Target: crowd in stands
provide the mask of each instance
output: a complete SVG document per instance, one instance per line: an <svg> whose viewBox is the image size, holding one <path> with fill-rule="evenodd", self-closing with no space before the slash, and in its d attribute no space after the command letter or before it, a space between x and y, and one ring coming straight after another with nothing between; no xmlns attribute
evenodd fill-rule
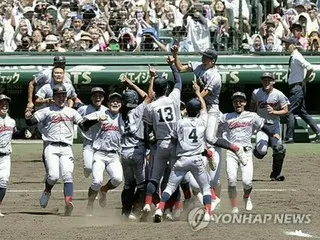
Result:
<svg viewBox="0 0 320 240"><path fill-rule="evenodd" d="M177 0L46 0L3 0L0 4L0 52L32 51L37 52L69 52L76 51L89 52L128 51L132 52L147 51L170 51L171 45L179 45L179 52L199 52L211 47L220 50L241 50L247 52L284 52L283 39L294 36L300 43L300 48L306 51L320 52L320 10L320 0Z"/></svg>

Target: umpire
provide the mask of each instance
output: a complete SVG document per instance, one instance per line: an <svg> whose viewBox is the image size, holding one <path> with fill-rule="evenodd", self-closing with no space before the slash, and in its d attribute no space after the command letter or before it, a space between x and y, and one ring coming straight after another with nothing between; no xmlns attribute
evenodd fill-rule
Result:
<svg viewBox="0 0 320 240"><path fill-rule="evenodd" d="M314 143L320 143L320 129L307 112L305 104L306 84L308 81L309 77L313 71L313 67L302 55L298 50L296 46L300 43L294 38L290 38L283 40L286 46L286 50L291 54L289 61L288 77L289 91L289 99L290 103L289 108L289 113L287 117L287 127L286 136L283 143L294 143L293 134L294 132L295 122L294 113L301 117L311 128L316 135ZM305 68L308 71L304 77L304 72Z"/></svg>

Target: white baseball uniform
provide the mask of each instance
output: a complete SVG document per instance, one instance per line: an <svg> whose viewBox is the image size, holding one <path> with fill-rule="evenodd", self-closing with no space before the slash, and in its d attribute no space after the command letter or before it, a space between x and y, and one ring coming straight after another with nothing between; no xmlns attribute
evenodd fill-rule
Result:
<svg viewBox="0 0 320 240"><path fill-rule="evenodd" d="M200 116L198 117L186 118L179 120L176 127L173 132L173 136L178 139L178 143L176 148L176 152L178 159L175 163L169 177L169 180L166 188L164 192L166 192L170 195L176 190L182 179L186 174L190 171L196 180L202 190L203 195L211 195L210 189L209 178L208 174L206 170L202 155L201 154L204 150L204 137L207 124L208 116L206 111L201 110Z"/></svg>
<svg viewBox="0 0 320 240"><path fill-rule="evenodd" d="M145 158L146 152L144 140L144 125L142 119L144 111L147 105L144 101L135 108L131 110L127 113L127 120L125 123L125 129L122 141L121 161L123 169L125 181L125 185L129 185L131 183L136 179L137 186L146 181L145 170L146 163Z"/></svg>
<svg viewBox="0 0 320 240"><path fill-rule="evenodd" d="M257 114L261 117L265 119L266 125L268 125L271 131L280 135L281 137L280 118L281 117L268 113L267 109L267 105L270 105L275 110L280 110L289 104L288 98L280 91L274 88L272 90L270 93L266 93L263 88L259 88L254 90L252 94L251 101L256 104L257 110ZM267 154L267 150L269 146L269 136L262 131L257 132L256 145L256 149L262 156ZM280 139L277 143L281 143Z"/></svg>
<svg viewBox="0 0 320 240"><path fill-rule="evenodd" d="M216 141L216 135L219 123L220 110L219 109L219 98L222 84L221 77L218 71L217 67L210 68L205 70L201 62L189 62L188 66L190 67L195 75L202 84L204 84L204 90L208 90L209 92L204 98L208 111L208 120L206 132L206 139L210 145Z"/></svg>
<svg viewBox="0 0 320 240"><path fill-rule="evenodd" d="M61 175L64 183L73 182L73 177L72 177L74 166L74 159L72 149L74 130L74 124L79 124L82 120L82 118L76 110L65 106L61 108L55 104L35 112L34 116L37 121L43 123L42 136L43 141L48 143L44 151L45 163L48 173L47 181L49 185L54 185Z"/></svg>
<svg viewBox="0 0 320 240"><path fill-rule="evenodd" d="M255 112L244 111L239 114L235 112L224 114L221 119L221 126L224 131L224 135L231 143L236 144L240 147L243 147L245 152L248 156L248 161L246 166L241 165L240 167L242 172L242 180L244 189L250 189L252 186L253 173L252 150L251 138L254 130L262 128L264 124L264 119L258 116ZM229 186L235 187L237 183L237 172L239 165L239 160L237 156L232 152L228 150L226 157L226 168Z"/></svg>
<svg viewBox="0 0 320 240"><path fill-rule="evenodd" d="M7 114L5 118L0 117L0 188L7 188L9 180L10 175L11 161L10 156L12 152L11 142L13 133L16 131L16 124L14 119L13 119Z"/></svg>
<svg viewBox="0 0 320 240"><path fill-rule="evenodd" d="M150 181L154 181L157 183L159 183L168 162L172 165L176 160L176 143L171 138L171 134L175 127L178 121L181 117L180 110L180 96L181 92L178 88L174 88L172 92L167 96L163 96L157 99L153 102L149 104L146 108L144 112L143 121L152 126L154 131L157 142L156 152L153 160L151 164L151 176Z"/></svg>
<svg viewBox="0 0 320 240"><path fill-rule="evenodd" d="M121 151L121 142L122 136L124 132L124 124L121 114L113 115L109 110L103 111L95 112L84 117L84 119L95 119L99 116L103 115L107 117L107 119L103 121L98 123L99 128L98 132L94 136L92 145L94 152L93 158L92 173L93 177L91 187L94 191L98 191L102 185L103 181L103 174L105 169L111 179L112 186L118 187L122 181L123 173L122 167L119 155Z"/></svg>
<svg viewBox="0 0 320 240"><path fill-rule="evenodd" d="M93 155L94 151L92 147L93 141L93 139L98 132L100 128L99 124L94 124L96 125L91 126L88 131L85 132L81 130L83 138L83 151L82 149L83 155L83 163L84 173L85 177L89 177L89 176L92 171ZM96 109L93 105L89 104L81 107L77 110L79 114L83 117L84 117L94 112L99 111L105 112L108 108L103 105L101 105L99 109Z"/></svg>

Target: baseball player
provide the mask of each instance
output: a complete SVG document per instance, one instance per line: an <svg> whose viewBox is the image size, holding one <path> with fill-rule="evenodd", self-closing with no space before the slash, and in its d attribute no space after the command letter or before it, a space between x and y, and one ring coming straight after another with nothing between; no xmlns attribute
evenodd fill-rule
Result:
<svg viewBox="0 0 320 240"><path fill-rule="evenodd" d="M54 104L50 105L50 106L37 111L33 115L28 111L25 115L26 121L29 126L41 122L43 123L42 138L47 144L44 150L45 163L48 173L45 185L45 189L42 194L40 200L40 204L42 208L46 208L51 195L51 191L61 174L64 184L65 208L64 215L70 216L74 207L72 200L73 194L73 178L74 160L72 149L74 129L73 124L78 124L79 127L84 130L87 128L83 125L82 118L79 113L75 110L66 106L65 105L67 98L67 90L63 84L53 86L53 98Z"/></svg>
<svg viewBox="0 0 320 240"><path fill-rule="evenodd" d="M142 209L144 201L146 181L145 171L146 161L145 159L146 155L146 151L144 137L144 125L142 120L143 114L147 104L151 102L147 94L126 77L123 81L130 89L125 90L122 95L123 105L122 114L125 125L125 130L122 139L121 161L124 175L124 188L121 195L122 201L122 213L131 220L136 220L135 212L137 212ZM138 93L144 100L142 103L138 105L139 99Z"/></svg>
<svg viewBox="0 0 320 240"><path fill-rule="evenodd" d="M92 146L94 151L93 157L92 174L93 178L88 193L87 216L92 216L94 202L97 195L99 192L99 203L101 207L106 207L106 197L107 191L117 187L122 183L123 173L122 166L120 161L121 143L121 139L124 132L124 122L120 113L120 110L122 106L122 96L118 93L113 93L108 96L108 109L103 112L95 112L84 117L85 120L101 118L102 120L98 125L99 129L97 133L94 137ZM103 182L103 175L105 169L111 179L106 183L108 184L102 186Z"/></svg>
<svg viewBox="0 0 320 240"><path fill-rule="evenodd" d="M274 74L271 72L265 72L261 77L262 87L254 90L252 94L250 107L251 111L257 112L258 115L265 119L266 125L271 131L275 132L281 137L280 122L280 117L288 115L288 109L289 101L287 97L280 91L274 87L275 81ZM270 175L271 180L284 181L285 177L281 175L283 163L285 158L286 150L283 145L281 139L269 138L264 132L260 131L257 134L256 144L255 148L253 152L256 158L261 159L267 154L268 146L272 147L273 151L273 158L272 171Z"/></svg>
<svg viewBox="0 0 320 240"><path fill-rule="evenodd" d="M220 110L219 109L219 99L222 82L221 81L221 77L215 65L218 57L217 53L212 49L207 49L201 53L202 57L202 62L189 62L188 65L182 65L178 57L178 50L177 46L173 46L171 49L173 55L173 59L175 64L180 72L193 72L197 78L200 84L204 86L203 91L202 89L201 94L205 101L207 105L208 113L208 123L205 137L206 141L209 145L211 151L214 151L213 146L219 147L233 151L239 158L239 159L245 166L247 159L242 148L230 143L222 138L217 138L216 136L219 123Z"/></svg>
<svg viewBox="0 0 320 240"><path fill-rule="evenodd" d="M53 98L52 100L53 93L52 89L55 85L60 84L64 84L65 87L67 91L67 97L68 99L72 99L74 101L68 101L68 106L72 108L73 104L77 97L77 95L73 86L69 83L65 83L63 82L65 73L63 68L59 67L60 66L55 66L52 71L52 75L53 81L44 85L37 91L36 96L35 104L36 106L40 106L44 104L48 105L49 104L54 103Z"/></svg>
<svg viewBox="0 0 320 240"><path fill-rule="evenodd" d="M34 106L33 99L33 95L38 92L39 89L46 84L51 83L53 80L52 71L54 67L59 67L65 70L66 60L64 56L55 56L53 62L53 66L45 69L38 73L33 80L30 81L28 85L28 101L26 109L26 111L31 111L32 113ZM80 99L76 98L74 104L73 108L77 108L83 105ZM63 83L67 83L72 85L72 83L69 77L65 74L63 78ZM37 108L34 110L38 110Z"/></svg>
<svg viewBox="0 0 320 240"><path fill-rule="evenodd" d="M7 96L3 94L0 94L0 217L4 217L4 215L1 211L1 205L6 193L7 188L10 175L11 161L10 156L12 151L11 142L13 133L16 131L16 125L15 120L11 118L8 114L9 106L11 99Z"/></svg>
<svg viewBox="0 0 320 240"><path fill-rule="evenodd" d="M154 80L153 87L153 92L154 90L156 100L149 104L145 110L143 120L148 125L147 129L153 129L157 143L155 155L152 162L150 179L147 185L147 189L145 201L145 205L143 209L143 213L141 216L141 220L145 220L151 211L152 195L156 192L168 161L170 165L175 163L176 157L176 142L171 137L171 133L181 116L180 111L180 99L182 84L181 77L177 69L173 64L172 60L168 58L168 62L170 65L174 77L175 83L174 88L168 96L165 95L167 90L168 84L167 80L163 77L159 77Z"/></svg>
<svg viewBox="0 0 320 240"><path fill-rule="evenodd" d="M199 86L194 81L194 89L199 100L195 99L191 99L186 105L187 113L189 117L179 120L176 127L173 131L173 135L178 141L176 152L178 159L174 165L170 175L168 184L162 194L159 206L155 213L154 222L161 222L162 217L166 201L168 201L172 193L176 190L184 176L185 176L189 170L193 175L200 186L203 194L203 202L206 211L203 220L206 221L210 221L211 217L211 194L208 174L207 174L204 163L202 153L204 150L204 139L208 117L205 102L201 95Z"/></svg>
<svg viewBox="0 0 320 240"><path fill-rule="evenodd" d="M95 136L99 130L100 126L98 126L98 124L93 125L88 131L84 132L82 132L83 138L84 136L83 143L83 163L84 175L87 179L89 177L92 171L93 155L94 150L93 150L92 146L93 140ZM81 107L77 110L82 117L83 117L97 111L101 111L104 112L108 109L102 104L104 100L105 92L102 87L93 87L91 90L91 104L87 105Z"/></svg>
<svg viewBox="0 0 320 240"><path fill-rule="evenodd" d="M232 213L237 214L239 211L237 201L237 192L236 188L237 182L237 172L239 165L242 173L242 180L244 191L243 197L245 205L245 210L250 211L253 207L250 195L252 190L253 168L251 138L254 130L258 129L264 131L268 136L272 136L276 138L281 138L278 134L271 132L264 122L264 120L256 113L243 110L246 105L246 95L242 92L235 92L232 96L232 100L234 111L235 112L224 114L221 119L221 127L224 131L225 137L231 142L240 146L244 149L248 159L249 160L245 166L239 163L238 156L231 151L227 150L226 161L226 167L228 182L228 192L232 208Z"/></svg>

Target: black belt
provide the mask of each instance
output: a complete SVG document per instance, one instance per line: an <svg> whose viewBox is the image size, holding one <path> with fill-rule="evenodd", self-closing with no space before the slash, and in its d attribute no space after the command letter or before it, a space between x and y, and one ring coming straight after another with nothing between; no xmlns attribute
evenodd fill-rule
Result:
<svg viewBox="0 0 320 240"><path fill-rule="evenodd" d="M69 146L69 144L62 142L50 142L50 145L59 146L65 146L63 147L68 146Z"/></svg>
<svg viewBox="0 0 320 240"><path fill-rule="evenodd" d="M11 154L9 153L4 153L0 152L0 156L6 156Z"/></svg>

